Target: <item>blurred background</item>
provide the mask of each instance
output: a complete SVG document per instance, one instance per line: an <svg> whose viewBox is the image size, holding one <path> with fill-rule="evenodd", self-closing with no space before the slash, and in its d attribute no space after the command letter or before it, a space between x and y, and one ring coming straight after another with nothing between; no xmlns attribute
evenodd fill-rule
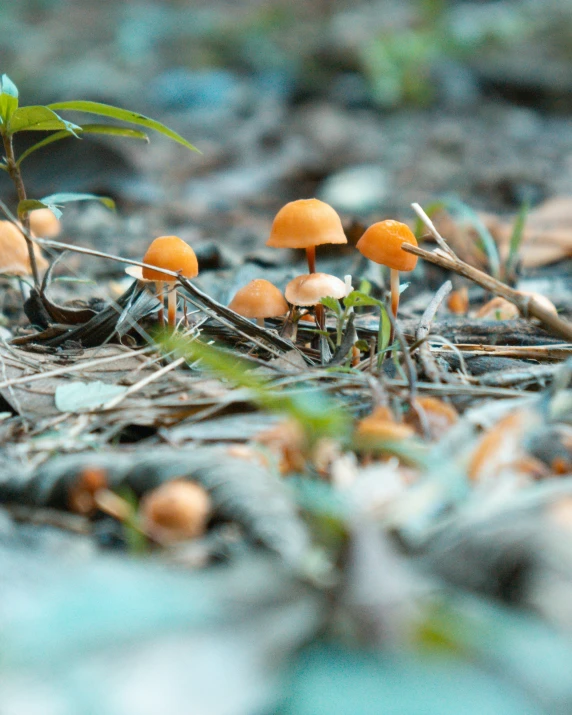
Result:
<svg viewBox="0 0 572 715"><path fill-rule="evenodd" d="M24 174L32 195L58 190L95 191L112 195L124 211L153 209L146 217L145 235L180 228L193 243L231 231L225 239L238 246L260 246L268 227L256 218L270 215L288 199L318 195L347 216L364 217L403 213L414 199L423 203L450 192L477 208L514 213L526 199L533 204L553 195L572 193L572 4L563 0L379 0L367 2L277 0L125 2L112 0L90 3L68 0L19 0L0 7L0 67L15 81L26 104L83 98L125 106L166 122L199 147L203 155L191 155L155 134L149 147L117 139L61 143L29 158Z"/></svg>

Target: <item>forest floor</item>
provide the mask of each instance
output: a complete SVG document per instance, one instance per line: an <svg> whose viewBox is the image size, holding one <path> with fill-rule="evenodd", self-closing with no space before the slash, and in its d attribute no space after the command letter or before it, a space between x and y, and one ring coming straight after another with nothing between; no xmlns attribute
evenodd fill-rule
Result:
<svg viewBox="0 0 572 715"><path fill-rule="evenodd" d="M547 52L541 36L534 48L537 72L523 77L510 53L461 63L447 55L436 67L439 90L427 107L373 103L348 49L367 25L369 7L329 14L303 19L303 37L323 54L313 73L293 74L291 46L269 74L244 65L253 39L275 60L274 19L255 22L223 4L249 39L209 26L209 7L197 12L197 46L181 55L192 32L177 32L180 5L129 7L110 2L92 16L61 3L53 10L1 10L0 21L33 39L28 57L7 45L0 57L28 103L82 98L118 104L154 116L199 146L200 156L156 136L148 146L113 138L66 141L31 156L23 172L31 198L62 191L95 192L115 199L115 213L94 202L66 207L57 241L70 246L67 252L45 242L41 249L53 265L41 295L16 278L0 276L0 690L6 713L32 713L47 702L54 711L112 713L190 712L227 713L367 713L366 702L399 703L409 713L567 713L572 707L572 550L572 183L572 88L562 80L562 59ZM317 334L315 320L268 319L262 327L226 308L237 291L253 279L265 278L281 289L307 269L300 253L266 247L274 214L288 201L315 196L333 205L341 217L348 244L318 248L318 270L350 279L355 293L326 309L327 340ZM392 342L381 328L390 277L354 248L366 227L386 217L409 223L421 248L416 270L406 276ZM197 252L200 274L190 281L178 280L177 331L160 330L159 303L151 286L126 275L124 259L139 263L154 236L178 234ZM81 60L57 28L63 12L87 46ZM233 69L186 71L171 68L222 51L216 61ZM332 42L346 38L344 61L331 70ZM1 176L0 198L12 206L13 187ZM435 221L421 220L412 205L418 202ZM177 487L161 502L162 488Z"/></svg>

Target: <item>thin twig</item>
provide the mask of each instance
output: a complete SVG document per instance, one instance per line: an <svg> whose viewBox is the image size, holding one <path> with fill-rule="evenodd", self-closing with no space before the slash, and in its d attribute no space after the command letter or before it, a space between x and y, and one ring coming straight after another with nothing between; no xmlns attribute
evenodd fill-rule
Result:
<svg viewBox="0 0 572 715"><path fill-rule="evenodd" d="M436 360L432 354L430 347L425 339L429 334L433 320L439 307L446 296L452 289L452 283L448 279L440 288L434 296L425 310L421 318L416 331L416 340L421 342L418 353L419 359L426 374L433 381L439 383L439 382L448 381L447 377L441 379L441 373Z"/></svg>
<svg viewBox="0 0 572 715"><path fill-rule="evenodd" d="M121 403L126 397L138 391L180 365L185 362L185 358L182 357L177 359L149 375L132 385L124 392L103 405L103 410L111 410Z"/></svg>
<svg viewBox="0 0 572 715"><path fill-rule="evenodd" d="M418 203L411 204L413 209L429 230L438 244L446 253L455 258L456 258L456 255L438 231L429 217Z"/></svg>
<svg viewBox="0 0 572 715"><path fill-rule="evenodd" d="M77 363L73 365L54 369L49 371L7 380L0 382L0 388L10 387L17 384L24 384L74 372L80 372L83 370L103 364L122 360L138 356L150 351L153 348L147 347L137 351L131 351L122 355L116 355L97 359L83 363Z"/></svg>
<svg viewBox="0 0 572 715"><path fill-rule="evenodd" d="M454 258L439 253L427 251L411 244L403 243L402 250L417 255L434 264L457 273L471 280L495 295L499 295L515 305L525 317L533 316L539 320L547 330L572 342L572 324L542 307L533 297L525 295L511 288L504 283L464 262L453 254Z"/></svg>

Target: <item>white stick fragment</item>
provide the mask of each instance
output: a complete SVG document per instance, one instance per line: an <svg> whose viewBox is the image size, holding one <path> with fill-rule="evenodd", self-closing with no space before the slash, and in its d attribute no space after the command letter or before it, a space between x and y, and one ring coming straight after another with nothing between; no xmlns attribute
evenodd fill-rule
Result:
<svg viewBox="0 0 572 715"><path fill-rule="evenodd" d="M445 240L439 233L431 220L420 205L417 203L412 203L411 206L415 212L432 234L438 244L447 254L456 258L454 253Z"/></svg>

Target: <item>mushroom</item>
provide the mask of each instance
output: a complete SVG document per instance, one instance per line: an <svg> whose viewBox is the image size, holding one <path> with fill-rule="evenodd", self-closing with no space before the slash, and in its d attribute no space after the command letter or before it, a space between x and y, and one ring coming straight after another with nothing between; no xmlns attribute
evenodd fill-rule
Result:
<svg viewBox="0 0 572 715"><path fill-rule="evenodd" d="M0 273L21 276L26 276L32 274L27 244L24 236L12 222L8 221L0 221ZM34 244L34 253L36 257L37 266L39 270L44 270L48 267L48 263L42 254L38 246Z"/></svg>
<svg viewBox="0 0 572 715"><path fill-rule="evenodd" d="M319 330L323 330L325 325L323 307L320 302L324 297L332 297L339 300L347 296L347 287L345 283L335 276L322 273L312 273L300 275L288 283L285 290L286 300L294 306L299 307L315 306L316 312L316 322Z"/></svg>
<svg viewBox="0 0 572 715"><path fill-rule="evenodd" d="M288 312L288 305L279 289L267 280L263 279L256 279L251 281L237 292L229 305L230 309L243 316L250 319L256 319L259 326L264 328L264 319L283 316Z"/></svg>
<svg viewBox="0 0 572 715"><path fill-rule="evenodd" d="M388 440L393 441L405 439L412 437L415 433L414 429L409 425L396 422L388 408L384 407L378 407L373 413L360 420L356 426L356 437L364 442L376 440Z"/></svg>
<svg viewBox="0 0 572 715"><path fill-rule="evenodd" d="M346 296L347 288L345 283L338 278L332 275L321 273L311 273L298 276L289 282L286 287L285 292L286 300L294 306L303 307L314 306L319 305L321 300L326 297L331 297L337 299L342 299Z"/></svg>
<svg viewBox="0 0 572 715"><path fill-rule="evenodd" d="M61 230L61 225L59 220L51 210L47 208L42 209L38 209L30 213L30 228L33 234L36 236L47 238L52 238L58 235Z"/></svg>
<svg viewBox="0 0 572 715"><path fill-rule="evenodd" d="M286 204L277 214L272 224L270 236L266 245L281 248L304 248L306 252L309 273L315 273L315 251L317 245L328 244L346 244L347 240L339 216L331 206L317 199L313 198L297 200Z"/></svg>
<svg viewBox="0 0 572 715"><path fill-rule="evenodd" d="M443 435L458 421L459 417L457 410L451 405L435 397L429 396L421 396L416 399L416 405L418 409L422 410L426 426L432 439L438 439ZM413 427L420 433L422 432L422 425L418 412L413 409L407 415L406 422Z"/></svg>
<svg viewBox="0 0 572 715"><path fill-rule="evenodd" d="M356 247L365 257L379 264L388 266L390 270L391 296L391 306L393 315L397 316L399 301L399 271L410 272L416 267L417 257L402 250L401 246L405 243L417 246L417 241L413 233L407 225L393 220L386 220L374 224L368 228L359 240Z"/></svg>
<svg viewBox="0 0 572 715"><path fill-rule="evenodd" d="M144 497L141 503L141 519L143 530L153 538L160 543L170 543L195 538L202 535L205 531L212 507L210 497L203 487L195 483L180 478L163 484L153 490Z"/></svg>
<svg viewBox="0 0 572 715"><path fill-rule="evenodd" d="M168 323L170 327L175 327L176 305L176 278L162 272L160 268L177 273L186 278L192 278L198 275L198 264L196 256L192 248L177 236L163 236L155 239L150 245L143 258L143 263L155 266L157 270L146 267L131 266L125 270L131 276L144 281L155 283L157 295L162 297L164 283L169 284L168 297ZM162 307L158 318L162 325L164 322Z"/></svg>

